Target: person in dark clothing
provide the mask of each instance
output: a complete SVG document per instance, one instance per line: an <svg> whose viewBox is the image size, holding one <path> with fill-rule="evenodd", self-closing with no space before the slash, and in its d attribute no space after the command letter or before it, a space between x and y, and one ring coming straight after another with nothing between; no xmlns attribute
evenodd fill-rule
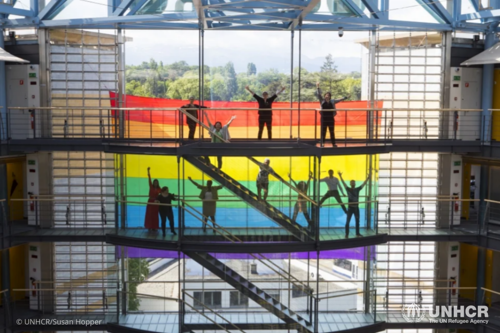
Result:
<svg viewBox="0 0 500 333"><path fill-rule="evenodd" d="M174 220L172 206L171 207L172 200L178 200L175 194L169 193L168 187L163 187L155 202L163 204L169 204L167 205L159 205L159 214L161 218L161 226L164 238L166 235L166 219L168 218L170 226L170 229L173 235L177 235L174 228Z"/></svg>
<svg viewBox="0 0 500 333"><path fill-rule="evenodd" d="M346 233L346 239L349 235L349 227L350 221L353 214L355 216L356 226L356 237L361 237L360 230L359 232L360 226L359 199L359 194L370 178L371 174L369 174L366 180L361 186L357 187L355 186L356 184L355 180L350 180L350 187L347 186L342 177L342 173L338 172L339 176L344 187L348 195L348 199L349 203L347 213L347 217L345 229Z"/></svg>
<svg viewBox="0 0 500 333"><path fill-rule="evenodd" d="M312 221L310 218L307 209L307 202L305 198L299 194L295 205L293 214L292 221L295 222L300 209L303 214L310 228L314 227ZM291 177L290 173L289 176L290 179L293 184L302 194L307 195L307 191L310 185L310 181L313 177L312 171L307 182L301 181L297 184Z"/></svg>
<svg viewBox="0 0 500 333"><path fill-rule="evenodd" d="M335 119L336 113L335 109L336 107L336 103L346 100L349 97L345 97L341 99L331 99L331 92L326 92L323 97L318 81L317 86L317 96L320 102L321 108L320 115L321 113L321 134L322 142L325 143L327 129L329 130L333 148L336 147L335 140ZM330 110L332 111L325 111Z"/></svg>
<svg viewBox="0 0 500 333"><path fill-rule="evenodd" d="M201 106L197 104L194 104L194 100L195 100L194 96L190 96L189 99L189 104L184 105L180 107L184 109L189 109L185 111L194 117L194 118L198 119L198 108L208 108L205 106ZM195 130L196 132L197 123L196 121L187 116L186 117L186 122L188 126L189 130L188 139L190 140L194 140Z"/></svg>
<svg viewBox="0 0 500 333"><path fill-rule="evenodd" d="M282 89L272 96L270 98L267 92L263 92L262 97L257 95L246 85L245 89L250 92L257 101L259 106L259 112L258 110L259 118L259 126L258 139L261 140L264 127L267 126L268 138L270 141L272 138L272 104L277 97L286 89L283 86Z"/></svg>

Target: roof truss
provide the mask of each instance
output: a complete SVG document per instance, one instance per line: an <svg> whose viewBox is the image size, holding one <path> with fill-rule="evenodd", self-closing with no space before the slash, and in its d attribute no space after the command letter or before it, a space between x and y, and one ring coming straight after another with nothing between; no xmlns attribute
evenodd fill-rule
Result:
<svg viewBox="0 0 500 333"><path fill-rule="evenodd" d="M38 0L30 0L30 9L15 8L15 4L0 4L0 22L4 28L26 27L47 28L89 28L114 29L121 27L144 29L158 27L165 29L214 29L237 30L294 30L298 29L317 30L334 30L341 27L345 30L427 30L448 31L453 30L488 31L499 26L491 23L500 21L500 8L481 8L479 0L451 0L453 5L446 9L439 0L414 0L431 14L436 22L400 21L389 19L390 2L399 0L336 0L328 2L317 0L163 0L108 0L108 17L90 18L57 19L58 14L70 5L72 0L48 0L42 11L38 11ZM461 14L463 2L472 5L475 11L468 14ZM183 11L190 3L193 11ZM167 3L175 3L175 10L171 6L167 8ZM25 18L9 18L10 14Z"/></svg>

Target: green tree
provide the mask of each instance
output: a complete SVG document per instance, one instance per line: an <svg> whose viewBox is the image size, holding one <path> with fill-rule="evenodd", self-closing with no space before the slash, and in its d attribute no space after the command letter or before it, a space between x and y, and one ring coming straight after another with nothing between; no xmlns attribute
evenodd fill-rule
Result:
<svg viewBox="0 0 500 333"><path fill-rule="evenodd" d="M247 68L247 74L248 76L252 75L256 75L257 71L256 69L256 65L253 63L248 63Z"/></svg>
<svg viewBox="0 0 500 333"><path fill-rule="evenodd" d="M139 284L145 281L148 276L150 272L148 263L146 259L140 258L127 258L129 279L128 302L128 309L131 311L135 311L139 310L140 300L137 296L137 288Z"/></svg>
<svg viewBox="0 0 500 333"><path fill-rule="evenodd" d="M328 54L325 59L325 61L320 70L320 83L324 86L326 86L326 90L332 92L334 95L334 91L337 87L337 83L339 80L337 73L338 73L337 68L334 63L332 55Z"/></svg>
<svg viewBox="0 0 500 333"><path fill-rule="evenodd" d="M226 86L226 92L224 100L230 101L237 92L238 90L237 78L233 63L229 62L225 65L224 70L224 74Z"/></svg>

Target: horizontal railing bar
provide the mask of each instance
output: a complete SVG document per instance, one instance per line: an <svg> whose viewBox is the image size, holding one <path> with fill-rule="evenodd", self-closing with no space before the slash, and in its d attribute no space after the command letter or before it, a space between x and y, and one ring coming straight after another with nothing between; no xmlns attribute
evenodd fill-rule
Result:
<svg viewBox="0 0 500 333"><path fill-rule="evenodd" d="M493 203L498 204L500 204L500 201L497 201L488 199L484 199L485 202Z"/></svg>
<svg viewBox="0 0 500 333"><path fill-rule="evenodd" d="M389 287L385 287L385 289L416 289L420 290L421 289L440 290L474 290L478 288L476 287L428 287L424 286L420 287L413 287L409 286L407 287L403 286L401 287L397 287L387 286ZM401 295L405 295L407 294L403 294Z"/></svg>
<svg viewBox="0 0 500 333"><path fill-rule="evenodd" d="M489 292L493 293L497 295L500 295L500 292L494 291L493 290L482 287L481 288L481 289L487 292Z"/></svg>
<svg viewBox="0 0 500 333"><path fill-rule="evenodd" d="M347 296L355 295L359 294L363 294L366 292L364 291L360 291L358 292L348 293L340 295L333 295L325 297L317 298L320 300L334 298L342 297ZM369 293L373 293L375 291L369 291Z"/></svg>
<svg viewBox="0 0 500 333"><path fill-rule="evenodd" d="M289 111L299 110L302 111L411 111L430 112L434 111L439 112L453 112L457 111L470 112L483 112L483 109L456 109L434 108L427 109L421 108L344 108L340 107L335 109L305 108L283 108L261 109L253 107L237 108L227 108L229 107L222 108L218 107L216 108L181 108L184 110L200 110L207 111L228 110L259 111L257 110ZM34 108L30 107L6 107L10 110L25 110L29 109L42 110L60 110L64 111L73 110L88 110L95 111L99 110L122 111L178 111L180 107L172 108L123 108L108 106L110 107L77 107L68 106L64 107L38 107ZM500 109L488 109L488 111L500 111Z"/></svg>

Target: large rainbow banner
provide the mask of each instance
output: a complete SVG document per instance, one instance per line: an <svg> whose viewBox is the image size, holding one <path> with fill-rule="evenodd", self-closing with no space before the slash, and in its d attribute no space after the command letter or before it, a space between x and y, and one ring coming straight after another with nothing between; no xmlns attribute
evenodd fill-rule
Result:
<svg viewBox="0 0 500 333"><path fill-rule="evenodd" d="M201 192L188 180L188 176L199 183L207 183L207 176L183 159L178 161L176 156L142 155L127 155L126 160L127 192L128 200L136 203L127 205L127 227L143 228L149 186L147 176L147 167L151 168L152 179L158 179L161 186L168 186L171 192L179 195L200 212L202 204L198 197ZM217 203L216 222L224 227L243 228L268 227L282 228L267 217L224 188L219 193L220 199ZM151 131L162 137L175 137L180 132L176 129L179 111L129 111L126 117L128 130L132 137L150 136ZM211 121L218 120L223 122L234 114L239 118L230 126L231 137L255 137L257 133L257 110L243 110L246 107L257 107L256 103L248 102L209 102ZM367 155L351 155L349 156L323 156L321 160L321 173L318 178L327 177L329 168L334 170L336 178L338 170L342 172L345 181L355 180L358 186L367 178ZM282 177L288 180L289 173L296 182L307 181L310 171L314 169L314 157L271 157L271 167ZM257 194L256 179L259 170L258 166L245 157L223 157L223 171ZM297 194L270 175L269 196L268 201L287 215L292 217ZM366 130L366 115L364 111L338 111L336 130L340 135L339 127L344 126L346 133L354 133L353 128L364 134ZM347 216L331 197L320 210L320 227L344 227ZM171 108L183 105L188 101L150 98L133 96L126 96L124 108ZM273 134L281 133L284 138L290 136L290 114L293 125L292 130L296 132L298 121L296 114L289 111L273 111ZM307 125L313 133L315 121L319 122L319 114L312 112L308 117L306 112L300 116L301 136ZM185 214L185 227L201 228L201 222L189 214ZM366 102L342 102L342 106L352 108L366 107ZM365 204L360 204L361 225L365 225ZM328 190L326 183L320 182L320 199ZM296 219L299 224L308 226L301 211ZM289 107L290 103L273 103L274 108ZM360 193L360 201L367 200L365 189ZM302 103L301 108L308 104L314 109L319 103ZM217 110L217 107L238 108L235 110ZM178 211L176 207L173 212L178 226ZM254 156L258 161L262 161L268 156ZM312 182L308 194L312 196ZM355 226L354 217L351 222L351 227ZM216 165L216 159L212 157L212 163ZM343 196L343 201L347 203L347 198Z"/></svg>
<svg viewBox="0 0 500 333"><path fill-rule="evenodd" d="M299 103L279 102L273 102L273 138L279 138L290 139L290 135L294 138L311 139L320 137L320 125L319 102L302 102L298 112ZM182 122L182 130L180 124L182 115L176 110L143 110L139 111L126 111L127 131L127 138L179 138L181 129L186 139L188 131L185 116ZM259 105L255 102L206 101L205 106L209 107L206 111L212 123L219 120L223 125L234 115L238 116L231 126L231 138L256 138L258 131L258 113L256 109ZM337 138L366 138L367 111L342 111L342 108L349 109L365 109L369 106L367 101L349 101L338 103L335 128ZM179 100L143 97L128 95L124 95L123 108L140 108L144 109L151 108L178 108L189 102L185 100ZM116 93L110 91L111 106L116 108ZM383 101L379 101L375 107L379 108L383 107ZM265 131L263 137L268 138Z"/></svg>

